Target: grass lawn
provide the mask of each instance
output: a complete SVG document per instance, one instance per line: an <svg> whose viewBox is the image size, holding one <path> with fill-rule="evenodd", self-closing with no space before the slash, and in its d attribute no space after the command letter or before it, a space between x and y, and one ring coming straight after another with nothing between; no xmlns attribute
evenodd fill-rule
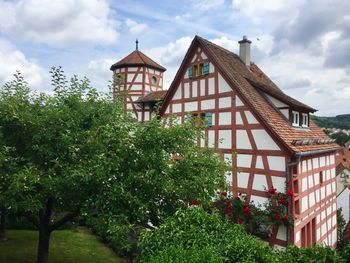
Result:
<svg viewBox="0 0 350 263"><path fill-rule="evenodd" d="M98 238L93 235L88 231L84 229L79 229L75 230L66 230L54 231L51 236L50 247L49 262L52 263L119 263L125 262L120 258L110 249L98 240ZM0 242L0 263L27 263L36 262L36 253L38 238L38 231L16 230L10 230L7 232L8 240L4 242Z"/></svg>

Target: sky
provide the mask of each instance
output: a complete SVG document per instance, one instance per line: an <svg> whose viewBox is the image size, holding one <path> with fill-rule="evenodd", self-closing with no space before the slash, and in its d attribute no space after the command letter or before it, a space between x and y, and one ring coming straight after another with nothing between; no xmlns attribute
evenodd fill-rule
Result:
<svg viewBox="0 0 350 263"><path fill-rule="evenodd" d="M75 74L81 77L87 76L98 90L108 92L108 84L111 79L110 66L135 50L135 39L138 38L140 50L166 68L164 86L166 90L170 85L194 36L199 35L238 54L238 42L245 34L252 42L252 60L287 94L317 109L316 116L334 116L338 114L350 114L350 1L340 0L180 0L173 1L164 0L0 0L0 86L5 82L11 80L16 70L20 70L32 89L44 92L51 92L49 71L52 66L62 66L68 78Z"/></svg>

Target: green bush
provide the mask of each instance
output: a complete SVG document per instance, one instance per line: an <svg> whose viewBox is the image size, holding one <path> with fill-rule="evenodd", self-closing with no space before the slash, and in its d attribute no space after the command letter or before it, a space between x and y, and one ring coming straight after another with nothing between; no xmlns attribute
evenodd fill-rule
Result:
<svg viewBox="0 0 350 263"><path fill-rule="evenodd" d="M339 255L336 250L334 250L329 247L316 246L308 248L300 248L293 246L289 246L284 253L281 254L283 258L283 262L307 263L317 263L321 262L328 263L341 263L345 262L343 258Z"/></svg>
<svg viewBox="0 0 350 263"><path fill-rule="evenodd" d="M274 250L260 240L246 233L243 226L230 223L225 223L218 214L209 214L200 208L196 207L190 209L177 211L174 217L170 218L155 231L143 231L139 246L140 250L140 254L137 258L138 262L279 262L280 257L280 253Z"/></svg>
<svg viewBox="0 0 350 263"><path fill-rule="evenodd" d="M346 263L350 263L350 243L345 246L341 248L340 252L339 252L342 257L345 261Z"/></svg>
<svg viewBox="0 0 350 263"><path fill-rule="evenodd" d="M89 217L87 220L87 224L90 229L108 243L110 246L117 254L132 257L136 256L137 250L137 245L140 228L128 223L124 218L118 217L113 217L101 216L99 217Z"/></svg>

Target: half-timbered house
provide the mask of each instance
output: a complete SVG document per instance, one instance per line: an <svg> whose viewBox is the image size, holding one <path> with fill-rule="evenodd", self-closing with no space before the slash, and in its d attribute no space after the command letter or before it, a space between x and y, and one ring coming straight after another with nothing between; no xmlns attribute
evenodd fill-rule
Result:
<svg viewBox="0 0 350 263"><path fill-rule="evenodd" d="M152 103L162 100L162 106L158 114L163 117L177 115L179 124L197 118L206 120L207 128L203 131L204 135L198 142L201 146L210 148L220 154L232 165L232 170L227 175L227 180L231 186L234 194L246 193L248 200L260 205L267 200L267 189L275 188L279 191L285 191L286 185L295 192L290 209L294 217L294 226L289 228L284 226L274 229L270 243L284 248L288 243L303 247L319 243L334 247L336 243L336 192L335 153L338 146L323 133L310 119L310 114L316 110L286 95L262 71L259 67L250 60L250 41L245 37L239 42L241 54L237 55L196 35L190 46L168 91L159 93L160 85L152 95L150 88L131 94L132 101L138 104L131 109L138 113L152 109ZM130 71L129 64L117 62L111 69L117 74ZM149 65L143 66L139 64L132 69L133 74L127 81L135 82L137 72L144 72ZM162 78L163 67L153 66L158 78ZM139 120L148 120L150 117L138 117ZM131 108L126 102L126 108Z"/></svg>

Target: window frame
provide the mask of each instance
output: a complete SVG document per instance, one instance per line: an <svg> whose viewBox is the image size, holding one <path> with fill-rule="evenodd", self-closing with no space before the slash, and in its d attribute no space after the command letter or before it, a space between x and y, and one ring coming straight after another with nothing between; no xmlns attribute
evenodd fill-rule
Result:
<svg viewBox="0 0 350 263"><path fill-rule="evenodd" d="M307 113L302 113L302 119L301 117L302 121L302 127L309 127L309 117Z"/></svg>
<svg viewBox="0 0 350 263"><path fill-rule="evenodd" d="M292 126L298 126L299 128L300 124L300 112L296 111L292 111L292 118L291 123L292 121ZM295 116L297 116L297 120L295 120Z"/></svg>

